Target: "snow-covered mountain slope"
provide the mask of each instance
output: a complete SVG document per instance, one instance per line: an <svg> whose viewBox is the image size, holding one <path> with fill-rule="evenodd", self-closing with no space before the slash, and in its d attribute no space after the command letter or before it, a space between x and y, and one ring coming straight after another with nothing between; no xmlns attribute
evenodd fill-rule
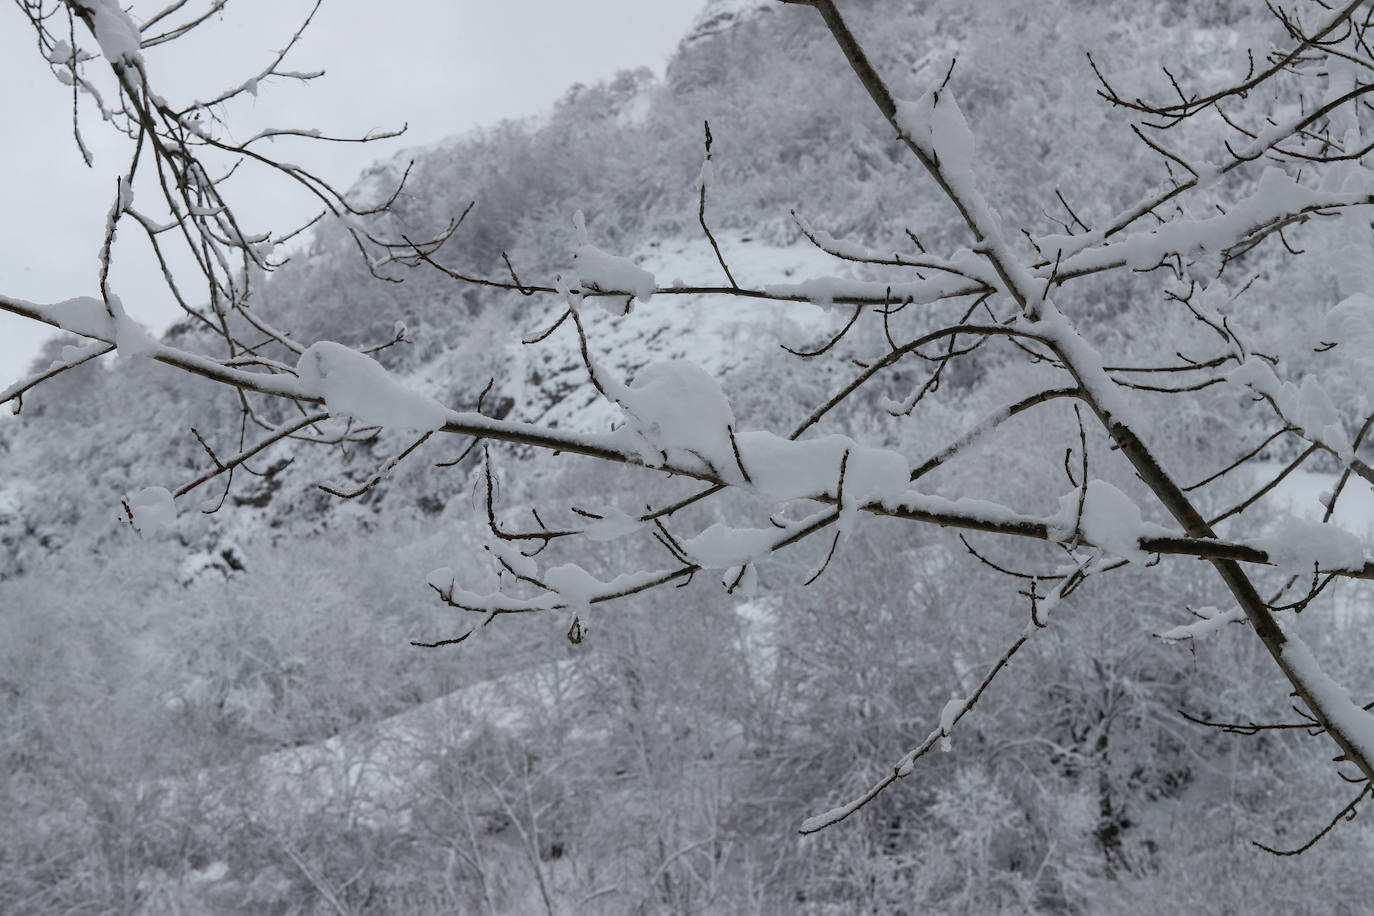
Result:
<svg viewBox="0 0 1374 916"><path fill-rule="evenodd" d="M614 315L593 305L582 308L593 357L622 381L630 381L641 368L655 362L688 360L720 380L745 361L757 358L760 350L778 351L779 341L798 347L834 325L835 317L809 304L754 300L746 303L720 296L658 294L648 303L635 303L628 315ZM569 324L538 345L513 345L512 357L524 366L523 376L504 380L504 393L513 399L519 418L565 428L594 429L621 418L618 410L589 386L576 335ZM778 283L835 270L833 258L804 242L782 247L745 239L731 232L719 239L735 277L744 285ZM632 259L655 276L661 286L728 285L705 238L666 240L643 251ZM553 303L526 329L532 333L556 318L563 306Z"/></svg>
<svg viewBox="0 0 1374 916"><path fill-rule="evenodd" d="M773 12L774 4L769 0L709 0L682 41L683 46L689 46L694 43L729 30L764 13Z"/></svg>
<svg viewBox="0 0 1374 916"><path fill-rule="evenodd" d="M19 775L0 784L0 902L26 867L31 901L63 882L83 893L118 880L152 896L140 912L705 913L1085 912L1178 893L1160 912L1195 912L1197 874L1232 911L1296 910L1368 873L1360 818L1287 873L1236 851L1246 837L1329 820L1326 799L1272 792L1272 774L1306 772L1281 735L1250 743L1186 734L1175 709L1211 716L1288 716L1283 690L1268 698L1230 631L1191 652L1151 644L1148 631L1181 622L1184 601L1217 601L1195 562L1092 578L963 723L953 749L837 830L797 845L798 818L854 796L936 722L950 693L968 694L1026 620L1027 596L968 557L948 533L874 521L836 540L831 563L819 538L769 561L756 600L735 606L711 576L596 607L590 638L569 646L567 620L511 615L477 641L430 652L406 643L459 635L465 620L426 587L426 570L485 564L484 476L475 460L439 469L469 443L436 435L362 498L340 501L316 484L363 481L414 440L394 431L342 451L286 442L252 461L213 516L220 483L195 491L166 535L143 541L123 522L118 498L132 488L186 483L213 466L190 426L222 455L239 447L235 395L137 360L116 360L35 390L20 418L0 426L0 541L0 622L0 762ZM709 4L661 86L628 79L569 93L548 117L425 150L393 217L398 228L435 226L478 202L439 260L470 275L505 280L504 253L528 283L570 270L576 210L585 212L590 242L671 284L727 284L696 222L704 119L715 134L709 217L736 278L752 286L846 273L846 266L794 239L793 206L829 231L879 248L916 231L933 252L969 244L950 209L892 138L810 9L723 0ZM1060 0L1052 17L959 0L848 1L844 8L899 92L923 92L959 52L952 81L978 137L976 168L1008 225L1041 231L1056 188L1093 224L1157 170L1075 97L1095 83L1065 77L1082 41L1108 41L1103 4ZM455 408L471 409L490 378L488 414L597 432L623 418L593 388L571 323L525 345L559 318L564 301L466 286L422 266L395 285L370 279L345 239L324 229L264 290L260 307L307 343L332 339L363 348L405 321L415 341L378 354L398 382ZM780 349L817 346L849 316L809 305L659 293L620 316L583 303L590 353L605 373L629 382L655 361L690 360L722 383L743 426L786 430L890 345L870 315L836 351L806 362ZM891 423L880 399L918 389L928 367L896 368L856 395L849 429L864 440L961 430L1044 376L1005 371L990 347L953 364L927 414ZM647 471L495 448L500 519L527 524L530 505L592 508L691 483ZM1057 453L1040 462L1050 420L985 444L975 492L1032 511L1067 491ZM1127 282L1060 304L1138 354L1150 307ZM1155 67L1159 48L1178 50L1171 18L1132 5L1112 65ZM554 545L535 561L631 570L666 546L644 539ZM990 535L968 541L995 562L1034 573L1063 560ZM1163 417L1187 450L1206 448L1229 413ZM665 521L673 538L699 532L701 516L753 511L720 498ZM375 199L400 172L391 162L363 176L356 193ZM1284 280L1256 280L1257 300L1297 301ZM1305 511L1328 482L1293 474ZM73 896L62 911L131 911ZM1176 830L1184 808L1207 812L1185 836ZM932 321L920 306L893 321ZM181 327L179 345L209 346Z"/></svg>

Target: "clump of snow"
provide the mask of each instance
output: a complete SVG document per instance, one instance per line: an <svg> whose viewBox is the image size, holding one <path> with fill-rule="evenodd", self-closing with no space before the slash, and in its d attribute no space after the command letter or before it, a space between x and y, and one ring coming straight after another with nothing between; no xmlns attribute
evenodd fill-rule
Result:
<svg viewBox="0 0 1374 916"><path fill-rule="evenodd" d="M102 350L105 345L96 340L90 340L76 345L65 345L61 348L59 361L54 361L54 367L58 364L71 364L76 363L91 356L95 353Z"/></svg>
<svg viewBox="0 0 1374 916"><path fill-rule="evenodd" d="M1323 570L1362 569L1365 563L1365 549L1361 538L1333 524L1313 522L1290 517L1282 522L1274 533L1256 540L1254 545L1267 552L1271 563L1287 571L1311 573L1315 566Z"/></svg>
<svg viewBox="0 0 1374 916"><path fill-rule="evenodd" d="M1345 299L1326 314L1321 335L1324 342L1335 344L1334 356L1352 370L1353 377L1361 383L1367 403L1374 400L1374 298L1365 293L1357 293Z"/></svg>
<svg viewBox="0 0 1374 916"><path fill-rule="evenodd" d="M89 14L92 28L103 55L113 65L137 65L142 63L140 31L129 16L115 0L73 0L74 7Z"/></svg>
<svg viewBox="0 0 1374 916"><path fill-rule="evenodd" d="M578 247L574 253L574 266L580 282L591 289L631 292L640 302L649 301L657 287L654 274L640 268L627 258L612 255L588 243Z"/></svg>
<svg viewBox="0 0 1374 916"><path fill-rule="evenodd" d="M762 287L768 295L783 298L799 298L810 302L824 311L830 310L836 302L860 299L881 301L885 298L894 303L910 301L917 304L926 304L946 297L960 290L968 290L971 277L985 282L996 277L982 268L970 269L952 259L948 263L953 271L936 271L922 280L892 282L852 279L834 276L818 276L794 283L767 283Z"/></svg>
<svg viewBox="0 0 1374 916"><path fill-rule="evenodd" d="M859 296L871 289L872 283L862 285L851 279L831 276L809 278L797 283L778 283L770 284L764 288L770 295L787 296L801 296L823 310L827 310L832 307L836 298L853 296L857 287L860 291Z"/></svg>
<svg viewBox="0 0 1374 916"><path fill-rule="evenodd" d="M954 519L975 519L993 526L1040 523L1040 519L1019 513L1009 507L992 501L965 497L953 499L937 495L922 493L913 489L903 494L900 499L894 502L888 501L892 508L899 508L906 512L928 516L930 521L943 525L949 523Z"/></svg>
<svg viewBox="0 0 1374 916"><path fill-rule="evenodd" d="M722 586L732 594L740 598L752 598L757 594L758 580L757 566L752 563L741 566L732 566L725 569L722 578Z"/></svg>
<svg viewBox="0 0 1374 916"><path fill-rule="evenodd" d="M539 570L537 562L531 557L523 553L513 543L503 540L496 540L485 545L485 549L501 561L503 565L507 567L518 576L529 578L537 577Z"/></svg>
<svg viewBox="0 0 1374 916"><path fill-rule="evenodd" d="M942 171L970 178L975 148L974 135L956 102L953 93L947 88L929 91L917 101L896 101L896 121L904 136L924 151L935 156Z"/></svg>
<svg viewBox="0 0 1374 916"><path fill-rule="evenodd" d="M73 51L73 47L66 40L57 40L46 56L49 63L63 65L70 65L77 56ZM92 55L86 54L79 59L84 59Z"/></svg>
<svg viewBox="0 0 1374 916"><path fill-rule="evenodd" d="M881 501L886 502L898 499L905 493L909 485L911 470L910 462L904 454L893 450L851 445L844 483L846 494L857 502Z"/></svg>
<svg viewBox="0 0 1374 916"><path fill-rule="evenodd" d="M602 518L594 522L583 532L589 540L601 542L614 540L632 533L644 525L638 518L629 515L618 509L612 508L602 513Z"/></svg>
<svg viewBox="0 0 1374 916"><path fill-rule="evenodd" d="M674 463L706 462L710 471L720 474L735 465L729 432L735 420L729 402L718 382L700 367L685 361L652 363L641 370L629 386L604 377L602 383L607 395L621 407L628 419L620 434L629 440L647 466L659 466L665 454Z"/></svg>
<svg viewBox="0 0 1374 916"><path fill-rule="evenodd" d="M1248 227L1265 223L1277 212L1299 212L1313 202L1313 191L1301 185L1280 168L1268 167L1261 174L1254 194L1235 203L1224 215L1198 219L1176 219L1153 231L1130 234L1124 243L1127 262L1131 265L1152 266L1170 254L1178 253L1186 256L1198 252L1219 253Z"/></svg>
<svg viewBox="0 0 1374 916"><path fill-rule="evenodd" d="M1061 496L1059 511L1045 520L1053 540L1066 540L1075 533L1075 521L1079 533L1091 544L1111 554L1133 560L1143 560L1146 554L1138 548L1141 538L1168 535L1170 531L1159 525L1143 521L1140 508L1122 491L1102 479L1089 480L1083 497L1082 516L1078 517L1080 493L1076 490Z"/></svg>
<svg viewBox="0 0 1374 916"><path fill-rule="evenodd" d="M36 310L65 330L81 336L114 342L124 355L145 355L157 349L158 345L146 329L127 314L119 297L111 293L107 302L88 296L77 297L46 305L37 306ZM68 359L67 352L70 348L64 348L63 360ZM73 351L74 358L82 355Z"/></svg>
<svg viewBox="0 0 1374 916"><path fill-rule="evenodd" d="M79 335L110 340L115 339L115 330L110 314L101 300L90 297L82 296L43 306L39 309L63 329Z"/></svg>
<svg viewBox="0 0 1374 916"><path fill-rule="evenodd" d="M844 484L846 506L856 506L869 502L896 502L906 494L909 485L910 463L900 452L860 446L848 437L835 435L803 440L789 440L766 431L747 431L737 437L744 464L750 472L754 489L775 502L836 492L839 486L841 464L845 463Z"/></svg>
<svg viewBox="0 0 1374 916"><path fill-rule="evenodd" d="M333 341L319 341L309 347L299 358L297 369L302 392L322 397L331 413L352 416L364 424L404 428L420 432L437 430L446 423L447 411L442 404L423 394L408 389L399 383L374 359Z"/></svg>
<svg viewBox="0 0 1374 916"><path fill-rule="evenodd" d="M157 351L158 344L145 328L127 314L118 295L110 294L108 302L108 309L114 316L114 333L116 348L122 356L145 356Z"/></svg>
<svg viewBox="0 0 1374 916"><path fill-rule="evenodd" d="M627 258L610 254L588 243L584 215L579 211L573 216L581 243L574 253L574 270L581 284L590 289L605 291L622 291L633 294L640 302L647 302L658 287L653 273L639 267ZM624 314L624 308L619 308L617 313L615 303L603 302L603 306L614 313Z"/></svg>
<svg viewBox="0 0 1374 916"><path fill-rule="evenodd" d="M587 607L593 599L607 590L608 584L601 581L577 564L570 563L554 567L544 572L542 581L553 590L572 608L578 609Z"/></svg>
<svg viewBox="0 0 1374 916"><path fill-rule="evenodd" d="M967 702L965 698L956 696L950 699L943 707L940 716L940 747L942 752L949 752L952 746L950 736L956 719L963 710Z"/></svg>
<svg viewBox="0 0 1374 916"><path fill-rule="evenodd" d="M1244 622L1246 618L1242 608L1236 607L1224 612L1211 605L1195 610L1200 619L1192 623L1178 626L1156 634L1158 638L1172 642L1190 639L1196 640L1204 638L1220 630L1228 624Z"/></svg>
<svg viewBox="0 0 1374 916"><path fill-rule="evenodd" d="M704 568L720 568L737 567L766 555L771 551L779 536L778 529L733 528L722 524L713 524L699 534L682 542L682 547L693 562Z"/></svg>
<svg viewBox="0 0 1374 916"><path fill-rule="evenodd" d="M126 494L124 502L128 509L133 527L142 535L146 536L172 524L176 517L176 510L172 495L165 487L151 486Z"/></svg>
<svg viewBox="0 0 1374 916"><path fill-rule="evenodd" d="M1299 384L1281 381L1267 362L1252 356L1229 375L1229 380L1247 387L1272 401L1284 419L1299 428L1302 435L1310 441L1329 447L1347 463L1354 458L1349 437L1345 431L1340 414L1319 381L1312 375L1305 376Z"/></svg>

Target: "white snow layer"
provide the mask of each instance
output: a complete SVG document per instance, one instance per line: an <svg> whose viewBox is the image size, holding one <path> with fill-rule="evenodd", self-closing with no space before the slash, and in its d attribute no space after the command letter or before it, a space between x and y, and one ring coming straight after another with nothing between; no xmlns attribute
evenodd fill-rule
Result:
<svg viewBox="0 0 1374 916"><path fill-rule="evenodd" d="M133 526L139 533L146 536L172 524L176 517L176 511L172 495L166 488L153 485L125 495L125 502L129 509Z"/></svg>
<svg viewBox="0 0 1374 916"><path fill-rule="evenodd" d="M916 101L896 101L896 121L904 136L924 151L937 157L939 166L945 173L966 174L971 173L975 147L974 136L955 100L953 93L947 89L932 90Z"/></svg>
<svg viewBox="0 0 1374 916"><path fill-rule="evenodd" d="M722 569L742 565L750 561L766 556L774 547L779 538L779 529L735 528L720 524L713 524L699 534L682 542L682 547L693 561L701 567Z"/></svg>
<svg viewBox="0 0 1374 916"><path fill-rule="evenodd" d="M619 291L633 294L640 302L647 302L658 287L653 273L636 266L630 259L610 254L589 243L584 214L578 209L573 218L579 244L573 255L574 269L580 283L587 288L600 291ZM602 299L601 306L613 314L624 315L629 306L621 307Z"/></svg>
<svg viewBox="0 0 1374 916"><path fill-rule="evenodd" d="M1322 340L1336 345L1333 355L1351 370L1351 377L1362 382L1362 390L1367 404L1374 400L1374 298L1364 293L1357 293L1345 299L1328 312L1323 323Z"/></svg>
<svg viewBox="0 0 1374 916"><path fill-rule="evenodd" d="M1079 491L1073 491L1061 497L1059 511L1045 520L1053 539L1063 541L1074 534L1076 521L1078 530L1089 543L1111 554L1134 560L1145 559L1138 542L1144 537L1165 536L1171 533L1165 528L1142 520L1141 511L1125 493L1102 479L1089 480L1083 499L1082 518L1078 518Z"/></svg>
<svg viewBox="0 0 1374 916"><path fill-rule="evenodd" d="M408 389L399 383L374 359L335 342L319 341L309 347L298 359L298 376L303 392L323 397L331 414L352 416L363 424L402 428L421 432L437 430L446 423L447 411L443 405L426 395Z"/></svg>
<svg viewBox="0 0 1374 916"><path fill-rule="evenodd" d="M111 340L116 338L114 323L103 301L92 297L82 296L43 306L38 309L63 329L82 336Z"/></svg>
<svg viewBox="0 0 1374 916"><path fill-rule="evenodd" d="M113 0L75 0L74 6L89 13L96 39L105 58L113 65L136 65L142 63L140 31L126 12Z"/></svg>
<svg viewBox="0 0 1374 916"><path fill-rule="evenodd" d="M1258 357L1250 357L1227 377L1231 382L1240 384L1271 400L1286 420L1299 428L1302 435L1310 441L1327 446L1348 464L1354 456L1350 440L1344 429L1340 414L1326 391L1314 376L1308 374L1297 384L1280 380L1268 363Z"/></svg>
<svg viewBox="0 0 1374 916"><path fill-rule="evenodd" d="M1178 626L1155 635L1166 641L1181 641L1187 639L1201 639L1220 630L1229 623L1238 623L1246 620L1243 610L1237 606L1223 613L1211 605L1195 610L1200 619L1192 623Z"/></svg>
<svg viewBox="0 0 1374 916"><path fill-rule="evenodd" d="M789 440L765 431L750 431L739 434L738 441L745 468L750 471L755 489L775 501L816 496L837 491L840 483L842 462L845 466L843 482L845 504L855 506L872 501L899 503L909 487L910 463L900 452L859 446L850 438L838 435L802 440Z"/></svg>
<svg viewBox="0 0 1374 916"><path fill-rule="evenodd" d="M590 244L583 244L574 251L574 267L580 283L591 289L605 291L622 291L634 294L639 301L646 302L651 298L657 287L656 279L652 273L637 266L629 259L608 253Z"/></svg>
<svg viewBox="0 0 1374 916"><path fill-rule="evenodd" d="M700 459L717 473L735 464L728 432L735 422L732 409L718 382L706 371L687 361L677 360L650 364L642 369L628 386L603 375L602 383L607 395L621 407L628 419L620 434L648 466L660 466L666 456L669 462L691 464Z"/></svg>
<svg viewBox="0 0 1374 916"><path fill-rule="evenodd" d="M1267 552L1271 563L1287 571L1310 574L1315 567L1325 570L1361 570L1365 563L1365 549L1362 539L1334 524L1314 522L1291 517L1282 521L1274 533L1256 540L1254 545Z"/></svg>
<svg viewBox="0 0 1374 916"><path fill-rule="evenodd" d="M121 355L129 357L152 354L157 351L159 344L149 333L146 328L128 315L118 295L110 294L108 307L114 318L115 344Z"/></svg>
<svg viewBox="0 0 1374 916"><path fill-rule="evenodd" d="M598 542L611 541L627 535L639 529L644 524L637 517L631 516L616 508L612 508L602 512L602 518L594 522L584 531L584 535L590 540Z"/></svg>
<svg viewBox="0 0 1374 916"><path fill-rule="evenodd" d="M1366 760L1374 760L1374 716L1351 700L1348 692L1322 670L1305 643L1289 630L1285 629L1286 640L1281 651L1283 660L1297 675L1299 680L1322 708L1331 722L1356 748Z"/></svg>
<svg viewBox="0 0 1374 916"><path fill-rule="evenodd" d="M939 728L941 736L940 745L942 752L949 752L952 747L950 736L956 720L965 710L967 702L966 698L956 696L951 698L944 706L941 711Z"/></svg>
<svg viewBox="0 0 1374 916"><path fill-rule="evenodd" d="M606 584L577 564L570 563L547 569L543 575L543 582L561 596L571 607L584 607L594 598L606 590Z"/></svg>

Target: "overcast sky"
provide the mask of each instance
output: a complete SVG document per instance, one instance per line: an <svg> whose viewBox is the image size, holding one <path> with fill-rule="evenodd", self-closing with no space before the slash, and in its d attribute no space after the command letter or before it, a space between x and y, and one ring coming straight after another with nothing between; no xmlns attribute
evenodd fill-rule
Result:
<svg viewBox="0 0 1374 916"><path fill-rule="evenodd" d="M368 0L327 0L287 65L296 70L327 69L326 76L306 86L290 83L263 84L255 101L229 112L242 137L268 124L301 126L352 134L410 123L406 137L385 144L279 147L281 157L306 165L345 187L369 162L479 126L545 111L573 82L590 83L643 64L659 72L706 0L408 0L390 5ZM7 135L0 154L6 179L0 187L0 291L40 303L97 293L96 255L116 176L128 166L123 149L95 119L84 120L84 137L96 156L95 168L86 169L72 140L71 93L54 78L34 48L33 35L18 10L7 4L0 16L0 103ZM187 39L148 52L149 79L182 103L237 83L265 65L310 8L305 0L232 0L218 19ZM174 316L174 307L131 232L124 232L112 285L132 315L159 329ZM22 375L47 330L0 313L0 389ZM277 229L310 212L307 201L281 193L281 186L245 186L251 225ZM133 4L135 20L165 5L160 1Z"/></svg>

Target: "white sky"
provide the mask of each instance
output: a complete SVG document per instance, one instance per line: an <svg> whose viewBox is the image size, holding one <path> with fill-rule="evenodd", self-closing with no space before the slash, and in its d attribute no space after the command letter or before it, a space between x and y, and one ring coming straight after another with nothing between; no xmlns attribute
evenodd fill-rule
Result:
<svg viewBox="0 0 1374 916"><path fill-rule="evenodd" d="M479 126L545 111L574 82L590 83L644 64L659 73L706 0L410 0L386 5L370 0L327 0L285 66L292 70L327 69L326 76L305 86L282 82L262 85L256 100L229 111L231 126L241 123L243 137L266 125L309 127L350 135L409 122L404 138L365 146L282 141L274 150L345 188L369 162ZM72 139L71 93L51 75L20 12L8 4L0 16L0 102L6 137L0 156L6 179L0 187L0 290L11 296L44 302L97 293L97 252L116 177L128 166L119 138L92 118L83 118L83 134L96 159L94 169L84 167ZM173 103L204 97L263 68L310 8L306 0L232 0L219 17L185 40L146 52L150 78ZM177 314L141 239L123 229L111 284L136 318L159 329ZM249 229L279 229L314 212L308 201L275 182L244 186ZM49 329L0 313L0 389L20 378ZM134 2L135 20L166 3Z"/></svg>

